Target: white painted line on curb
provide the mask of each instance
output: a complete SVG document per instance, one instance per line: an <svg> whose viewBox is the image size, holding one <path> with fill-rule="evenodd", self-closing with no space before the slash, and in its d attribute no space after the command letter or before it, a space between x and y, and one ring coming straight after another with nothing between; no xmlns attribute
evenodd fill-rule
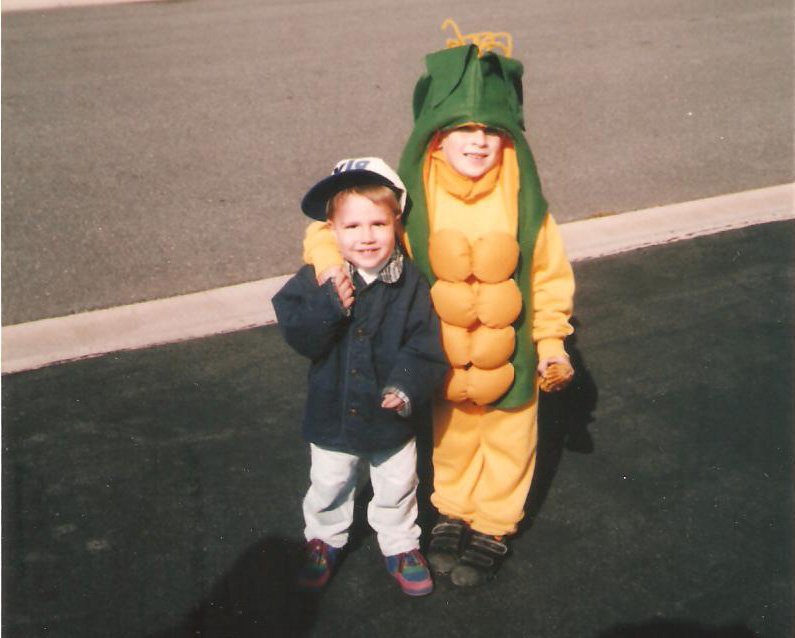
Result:
<svg viewBox="0 0 795 638"><path fill-rule="evenodd" d="M2 0L0 3L0 9L4 12L11 12L75 7L100 5L121 4L137 2L155 2L158 0Z"/></svg>
<svg viewBox="0 0 795 638"><path fill-rule="evenodd" d="M2 328L2 374L24 371L58 363L97 356L120 350L130 350L240 330L273 323L275 319L270 300L290 276L279 277L168 298L13 325Z"/></svg>
<svg viewBox="0 0 795 638"><path fill-rule="evenodd" d="M562 224L561 229L569 258L573 261L597 258L650 246L658 245L758 224L791 219L795 218L795 183L777 186L647 209L638 211Z"/></svg>
<svg viewBox="0 0 795 638"><path fill-rule="evenodd" d="M122 350L137 349L235 331L275 323L275 317L270 300L290 276L272 278L163 299L8 326L2 329L2 374L9 374ZM598 218L562 224L560 229L571 261L581 261L757 224L795 219L795 183Z"/></svg>

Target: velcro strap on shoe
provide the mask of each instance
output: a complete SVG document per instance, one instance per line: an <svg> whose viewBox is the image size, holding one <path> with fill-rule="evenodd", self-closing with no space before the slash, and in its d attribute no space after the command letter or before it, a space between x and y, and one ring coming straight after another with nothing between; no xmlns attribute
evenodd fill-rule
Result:
<svg viewBox="0 0 795 638"><path fill-rule="evenodd" d="M497 564L504 558L508 551L507 544L492 537L480 534L475 534L470 540L462 556L461 563L484 569L491 571L496 571Z"/></svg>
<svg viewBox="0 0 795 638"><path fill-rule="evenodd" d="M467 564L484 568L489 568L493 567L495 563L494 559L486 554L475 551L471 547L466 549L461 559L461 564Z"/></svg>
<svg viewBox="0 0 795 638"><path fill-rule="evenodd" d="M508 553L508 548L506 544L495 539L479 535L473 537L470 544L475 547L482 549L489 553L500 557Z"/></svg>
<svg viewBox="0 0 795 638"><path fill-rule="evenodd" d="M434 536L449 535L454 535L459 536L462 532L464 528L464 524L462 522L452 521L445 521L437 523L432 529L430 533Z"/></svg>

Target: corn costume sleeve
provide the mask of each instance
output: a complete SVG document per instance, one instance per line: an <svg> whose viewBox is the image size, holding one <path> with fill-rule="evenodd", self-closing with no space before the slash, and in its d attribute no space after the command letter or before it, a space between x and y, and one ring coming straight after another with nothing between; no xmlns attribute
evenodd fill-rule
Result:
<svg viewBox="0 0 795 638"><path fill-rule="evenodd" d="M566 256L560 232L558 227L551 215L547 215L539 231L533 256L532 289L532 305L533 309L532 336L537 348L539 361L552 357L566 355L563 343L564 338L573 333L573 328L569 322L572 312L572 303L575 285L572 268Z"/></svg>
<svg viewBox="0 0 795 638"><path fill-rule="evenodd" d="M318 275L333 266L342 266L343 260L337 247L335 239L325 222L318 221L310 224L306 230L303 245L303 258L305 263L313 265Z"/></svg>

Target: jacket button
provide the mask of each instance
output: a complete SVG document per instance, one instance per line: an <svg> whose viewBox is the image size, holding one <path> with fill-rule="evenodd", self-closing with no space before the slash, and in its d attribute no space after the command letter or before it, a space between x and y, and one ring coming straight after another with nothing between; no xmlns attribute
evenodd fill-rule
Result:
<svg viewBox="0 0 795 638"><path fill-rule="evenodd" d="M357 409L353 408L349 409L348 413L350 416L354 416L354 417L358 415L358 413Z"/></svg>
<svg viewBox="0 0 795 638"><path fill-rule="evenodd" d="M355 335L360 338L365 336L365 332L362 328L358 328L355 332Z"/></svg>
<svg viewBox="0 0 795 638"><path fill-rule="evenodd" d="M358 369L354 368L352 369L351 370L351 375L355 376L356 375L358 374Z"/></svg>

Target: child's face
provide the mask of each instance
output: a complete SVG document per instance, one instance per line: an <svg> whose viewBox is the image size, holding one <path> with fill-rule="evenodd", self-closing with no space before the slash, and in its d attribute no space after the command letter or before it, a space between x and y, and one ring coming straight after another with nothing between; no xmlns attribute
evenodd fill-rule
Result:
<svg viewBox="0 0 795 638"><path fill-rule="evenodd" d="M497 164L500 158L503 145L503 137L495 130L473 125L457 128L445 134L441 142L441 148L449 165L458 173L471 179L478 179L486 173Z"/></svg>
<svg viewBox="0 0 795 638"><path fill-rule="evenodd" d="M374 203L364 196L351 192L338 204L332 218L328 223L335 236L337 244L344 259L357 268L373 268L383 263L393 252L395 245L395 216L388 206Z"/></svg>

